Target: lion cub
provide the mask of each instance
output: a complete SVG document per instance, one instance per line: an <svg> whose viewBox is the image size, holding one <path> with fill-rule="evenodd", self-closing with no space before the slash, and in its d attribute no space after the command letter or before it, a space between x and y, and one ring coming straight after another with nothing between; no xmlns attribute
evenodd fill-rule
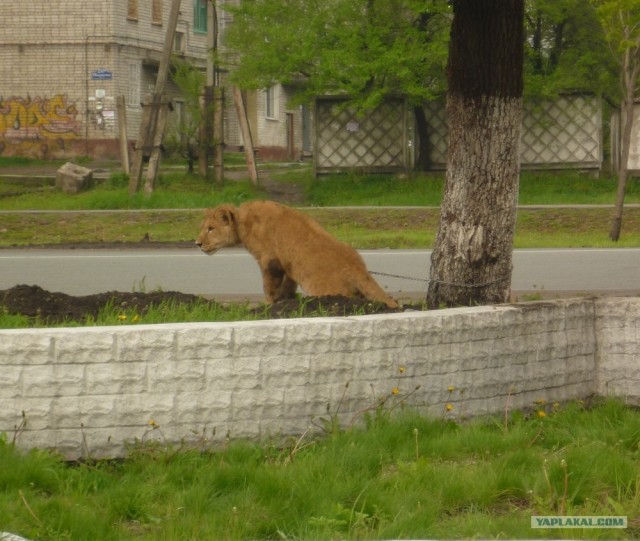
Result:
<svg viewBox="0 0 640 541"><path fill-rule="evenodd" d="M360 295L370 300L385 303L388 307L397 308L398 304L382 289L370 275L361 256L350 246L334 238L315 221L301 212L271 201L251 201L243 204L238 208L228 204L205 210L205 215L196 244L209 256L224 247L243 245L256 259L262 274L264 292L268 303L293 297L299 284L308 295L315 296L342 295L347 296Z"/></svg>

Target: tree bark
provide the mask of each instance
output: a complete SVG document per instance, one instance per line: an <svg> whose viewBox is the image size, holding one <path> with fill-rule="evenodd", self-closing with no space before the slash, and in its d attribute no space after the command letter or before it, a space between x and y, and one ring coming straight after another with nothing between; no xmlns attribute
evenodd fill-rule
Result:
<svg viewBox="0 0 640 541"><path fill-rule="evenodd" d="M624 55L621 75L622 79L623 96L620 113L620 123L622 128L620 160L618 166L618 183L613 217L609 236L612 241L617 242L620 238L627 178L628 174L628 163L630 151L634 117L635 90L636 82L640 68L640 60L634 58L628 49Z"/></svg>
<svg viewBox="0 0 640 541"><path fill-rule="evenodd" d="M630 151L631 136L633 124L634 105L632 99L629 104L626 99L622 105L621 110L620 121L623 127L621 141L621 152L617 175L618 179L614 211L609 236L612 241L616 242L619 240L621 232L627 178L628 174L628 163Z"/></svg>
<svg viewBox="0 0 640 541"><path fill-rule="evenodd" d="M448 164L439 227L432 257L427 303L430 307L500 303L509 300L512 269L512 251L516 214L519 178L519 145L522 109L522 89L524 0L453 0L454 14L447 71L448 80L447 111L450 129Z"/></svg>
<svg viewBox="0 0 640 541"><path fill-rule="evenodd" d="M424 108L419 105L413 108L416 130L416 136L417 144L415 148L417 156L416 155L414 167L420 171L428 171L430 164L429 142L428 135L428 126Z"/></svg>

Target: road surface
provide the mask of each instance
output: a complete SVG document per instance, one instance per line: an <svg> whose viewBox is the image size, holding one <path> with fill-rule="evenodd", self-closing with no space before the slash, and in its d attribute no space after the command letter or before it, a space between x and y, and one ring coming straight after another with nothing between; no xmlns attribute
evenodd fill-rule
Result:
<svg viewBox="0 0 640 541"><path fill-rule="evenodd" d="M84 295L114 290L133 291L171 290L217 297L233 297L262 298L261 280L257 265L244 249L226 249L208 257L194 247L193 251L185 249L6 249L0 250L0 290L10 288L18 284L37 285L45 289L76 295ZM540 292L543 296L581 294L590 292L617 294L640 294L640 249L532 249L515 251L512 290L518 294ZM375 278L391 293L399 298L423 297L427 287L430 250L361 250L370 271L407 277L399 278L376 274Z"/></svg>

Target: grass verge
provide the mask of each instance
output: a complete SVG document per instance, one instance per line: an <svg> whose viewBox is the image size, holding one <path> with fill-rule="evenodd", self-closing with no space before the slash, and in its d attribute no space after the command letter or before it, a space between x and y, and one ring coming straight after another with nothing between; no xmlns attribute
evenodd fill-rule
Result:
<svg viewBox="0 0 640 541"><path fill-rule="evenodd" d="M168 170L159 177L156 191L149 197L139 194L133 197L128 196L126 175L114 174L105 182L91 190L74 196L65 195L48 185L22 186L17 193L15 183L0 182L0 210L39 210L35 213L2 215L0 226L0 246L100 243L128 243L151 239L157 242L190 242L195 238L201 216L199 209L225 202L239 204L250 199L270 197L268 191L256 188L248 181L228 181L223 187L207 184L201 177ZM304 210L317 219L334 235L358 248L430 248L435 238L439 215L438 207L442 194L443 176L417 174L409 176L367 175L329 175L314 180L308 167L295 167L271 172L271 182L277 185L295 184L305 193L307 206ZM612 210L607 208L589 209L551 208L519 211L515 242L515 248L571 247L637 247L640 241L640 208L627 208L624 215L622 240L616 244L608 240ZM528 205L611 204L615 198L615 180L608 178L597 179L574 172L533 173L523 171L520 186L520 204ZM640 181L631 178L627 191L626 203L640 203ZM424 206L416 209L372 208L326 209L322 206ZM127 212L91 214L84 210L123 210ZM161 210L166 208L181 209L173 212Z"/></svg>
<svg viewBox="0 0 640 541"><path fill-rule="evenodd" d="M307 181L308 203L317 206L361 206L365 205L378 206L439 206L443 191L444 176L433 174L415 174L405 177L381 175L346 175L328 175L312 181ZM614 204L617 181L610 177L595 178L578 172L533 172L523 171L520 178L519 195L519 205L545 205ZM640 180L634 178L629 180L625 199L627 203L640 203Z"/></svg>
<svg viewBox="0 0 640 541"><path fill-rule="evenodd" d="M171 301L164 301L157 304L151 304L145 311L140 311L133 308L123 308L112 304L108 304L100 310L96 316L89 316L84 320L70 319L53 323L45 318L28 316L8 313L4 307L0 306L0 329L29 328L73 327L86 326L105 326L176 323L243 321L269 318L266 305L262 311L251 306L247 303L234 303L222 304L203 300L190 303L182 303Z"/></svg>
<svg viewBox="0 0 640 541"><path fill-rule="evenodd" d="M388 408L371 410L363 427L337 430L317 439L306 434L283 441L232 442L214 450L203 437L190 447L172 448L162 443L162 427L150 422L146 443L136 442L125 461L102 461L84 464L65 464L59 457L42 451L20 452L5 438L0 441L0 522L3 528L34 539L166 540L203 539L273 539L530 538L637 539L640 534L640 413L609 399L590 408L579 402L564 406L538 403L530 414L509 411L507 418L484 418L464 423L422 416L410 409L393 416ZM531 515L600 515L628 517L628 529L539 530L530 528Z"/></svg>
<svg viewBox="0 0 640 541"><path fill-rule="evenodd" d="M340 297L303 297L299 295L294 299L283 300L273 305L260 304L241 301L222 303L191 295L187 301L180 293L171 292L135 293L105 293L98 296L77 297L31 289L27 299L24 293L8 292L9 299L0 297L0 329L130 325L203 322L220 322L261 320L279 318L330 317L352 316L384 312L387 308L379 303L373 303L360 299L347 299ZM421 303L413 303L412 309L424 309Z"/></svg>
<svg viewBox="0 0 640 541"><path fill-rule="evenodd" d="M131 243L150 240L161 243L193 243L203 214L200 210L144 211L131 210L130 212L111 212L97 213L77 212L69 213L49 212L5 214L0 217L0 247L49 245ZM608 238L612 210L605 208L556 208L551 209L519 210L514 244L516 248L593 247L603 248L640 246L640 208L629 208L624 211L622 238L616 244ZM306 208L302 210L316 219L333 235L357 248L431 248L437 232L439 213L437 208L409 209L339 209Z"/></svg>

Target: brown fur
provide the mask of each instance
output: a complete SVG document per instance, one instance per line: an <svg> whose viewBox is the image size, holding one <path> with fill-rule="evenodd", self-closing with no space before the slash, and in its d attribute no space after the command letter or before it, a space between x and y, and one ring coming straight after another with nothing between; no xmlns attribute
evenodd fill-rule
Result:
<svg viewBox="0 0 640 541"><path fill-rule="evenodd" d="M205 211L205 215L196 244L209 256L224 247L243 245L254 256L261 270L266 301L272 303L285 298L294 297L298 283L309 296L339 295L348 296L360 295L370 300L382 302L393 309L399 306L376 282L370 275L361 256L350 246L334 238L315 221L303 213L271 201L255 201L246 203L237 208L231 205L222 205Z"/></svg>

